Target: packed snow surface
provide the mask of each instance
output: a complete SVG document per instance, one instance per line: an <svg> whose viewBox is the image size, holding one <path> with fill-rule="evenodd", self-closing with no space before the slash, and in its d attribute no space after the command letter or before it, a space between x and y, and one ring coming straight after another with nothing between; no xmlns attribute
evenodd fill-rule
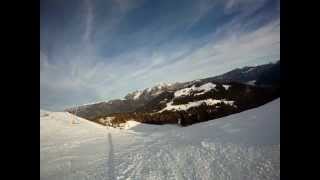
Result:
<svg viewBox="0 0 320 180"><path fill-rule="evenodd" d="M142 123L135 121L132 120L128 121L124 123L120 124L121 129L128 129L132 128L141 124Z"/></svg>
<svg viewBox="0 0 320 180"><path fill-rule="evenodd" d="M280 179L280 98L260 107L218 119L182 128L174 125L149 125L130 122L130 127L123 129L108 128L83 119L79 118L79 124L71 124L73 115L63 112L40 112L40 179L55 179L59 180L68 179L80 180L85 179L105 179L109 180L124 179L140 180L177 179L199 180L224 179L255 179Z"/></svg>

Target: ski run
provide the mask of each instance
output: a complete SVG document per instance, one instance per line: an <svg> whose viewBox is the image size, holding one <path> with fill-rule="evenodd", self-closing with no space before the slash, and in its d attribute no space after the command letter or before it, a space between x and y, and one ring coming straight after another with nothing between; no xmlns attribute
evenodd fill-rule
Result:
<svg viewBox="0 0 320 180"><path fill-rule="evenodd" d="M158 180L162 179L187 180L248 180L271 179L280 179L280 98L257 108L210 121L196 124L186 127L180 127L176 125L151 125L138 123L134 121L128 121L123 130L99 125L65 112L51 112L40 110L40 176L42 180L68 180L72 179L77 180L125 180ZM76 124L71 122L76 118L78 120Z"/></svg>

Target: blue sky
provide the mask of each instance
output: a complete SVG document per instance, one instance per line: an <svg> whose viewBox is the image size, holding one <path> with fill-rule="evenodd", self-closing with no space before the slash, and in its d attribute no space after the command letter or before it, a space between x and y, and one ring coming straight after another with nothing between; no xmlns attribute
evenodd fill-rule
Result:
<svg viewBox="0 0 320 180"><path fill-rule="evenodd" d="M280 58L280 1L274 0L154 0L40 0L40 108L51 110L61 110L69 106L113 99L122 97L132 91L151 87L162 82L182 82L221 74L234 68L273 62Z"/></svg>

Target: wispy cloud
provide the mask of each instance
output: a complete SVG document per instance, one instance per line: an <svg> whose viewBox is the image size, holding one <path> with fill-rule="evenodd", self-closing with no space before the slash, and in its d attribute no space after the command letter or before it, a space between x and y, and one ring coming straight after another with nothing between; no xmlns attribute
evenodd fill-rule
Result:
<svg viewBox="0 0 320 180"><path fill-rule="evenodd" d="M276 2L276 6L268 5L269 1L263 0L246 0L212 1L208 0L194 1L187 1L179 9L171 8L171 1L163 2L168 4L158 7L163 11L155 10L150 12L150 8L157 8L148 1L115 0L108 2L110 11L104 11L99 5L107 1L95 1L85 0L83 4L84 13L82 21L84 30L78 36L82 41L75 40L67 41L63 39L61 41L55 40L57 47L49 49L45 46L40 49L40 65L41 108L59 110L72 105L123 97L127 93L134 90L150 87L159 82L170 82L191 80L216 75L240 66L264 63L277 60L280 54L280 17L277 8L280 3ZM45 27L43 34L53 33ZM147 17L145 22L141 14ZM230 16L230 18L224 19L225 16ZM72 37L78 37L71 33ZM153 17L148 19L147 15ZM177 3L176 7L180 7Z"/></svg>
<svg viewBox="0 0 320 180"><path fill-rule="evenodd" d="M86 17L85 28L85 32L83 36L84 41L86 42L90 42L90 40L92 32L92 24L94 16L93 13L93 7L91 1L92 0L85 0L85 7L87 7Z"/></svg>

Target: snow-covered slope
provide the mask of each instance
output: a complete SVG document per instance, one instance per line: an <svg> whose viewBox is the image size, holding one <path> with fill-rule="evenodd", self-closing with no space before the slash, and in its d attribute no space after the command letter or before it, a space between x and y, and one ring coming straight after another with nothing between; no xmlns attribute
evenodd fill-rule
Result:
<svg viewBox="0 0 320 180"><path fill-rule="evenodd" d="M215 84L211 83L207 83L203 85L199 86L201 87L196 87L194 84L192 87L188 88L184 88L175 92L174 95L176 97L184 96L189 95L190 95L191 92L195 92L200 91L200 92L196 94L203 94L215 88L216 86Z"/></svg>
<svg viewBox="0 0 320 180"><path fill-rule="evenodd" d="M183 111L190 109L191 107L195 107L199 106L203 104L209 105L213 105L221 103L224 103L232 106L234 102L234 101L221 100L211 99L211 98L209 99L196 101L194 102L190 102L186 104L178 105L172 105L173 103L173 101L171 101L168 103L167 103L165 108L158 112L162 112L166 110L172 110L170 111L181 110L185 110Z"/></svg>
<svg viewBox="0 0 320 180"><path fill-rule="evenodd" d="M63 112L48 112L48 116L40 116L40 159L41 167L40 175L41 179L137 179L201 179L205 180L218 179L280 179L280 98L260 107L222 118L182 128L174 125L154 125L140 124L128 125L126 129L107 128L78 117L80 124L72 124L73 115Z"/></svg>

